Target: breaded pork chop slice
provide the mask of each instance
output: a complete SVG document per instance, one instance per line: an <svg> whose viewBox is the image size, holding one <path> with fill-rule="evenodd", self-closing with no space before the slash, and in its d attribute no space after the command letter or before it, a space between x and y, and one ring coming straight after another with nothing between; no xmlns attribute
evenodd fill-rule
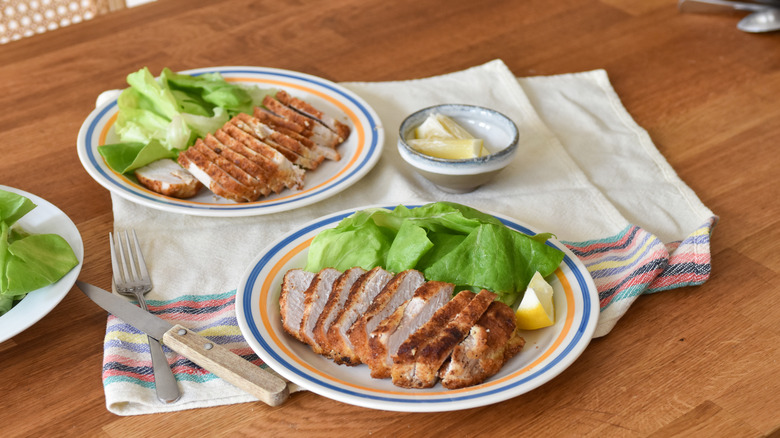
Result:
<svg viewBox="0 0 780 438"><path fill-rule="evenodd" d="M284 274L279 301L280 305L280 311L283 328L289 334L300 340L300 330L305 308L305 292L309 287L316 274L302 269L291 269Z"/></svg>
<svg viewBox="0 0 780 438"><path fill-rule="evenodd" d="M498 301L494 301L471 329L468 336L459 344L455 347L449 359L439 371L442 386L448 389L455 389L477 385L499 372L506 362L518 353L525 344L525 340L519 335L516 325L515 312L507 305Z"/></svg>
<svg viewBox="0 0 780 438"><path fill-rule="evenodd" d="M390 378L393 363L392 356L396 354L401 344L423 325L432 318L434 313L451 299L454 288L454 284L443 282L429 281L417 288L412 298L401 305L388 317L381 322L369 336L368 340L370 355L363 361L369 366L372 378Z"/></svg>
<svg viewBox="0 0 780 438"><path fill-rule="evenodd" d="M314 339L313 330L333 288L333 284L342 272L332 268L325 268L320 271L316 275L305 292L304 309L300 330L300 339L311 346L317 351L316 344Z"/></svg>
<svg viewBox="0 0 780 438"><path fill-rule="evenodd" d="M423 274L417 270L409 269L396 274L384 287L371 303L366 312L361 315L350 328L347 333L354 350L361 362L366 363L371 354L368 341L369 335L379 324L388 317L400 306L412 297L417 289L425 282Z"/></svg>
<svg viewBox="0 0 780 438"><path fill-rule="evenodd" d="M393 276L391 272L385 270L380 267L375 267L361 276L351 289L344 306L340 311L328 331L328 344L332 351L332 358L336 363L348 365L357 365L361 363L349 339L347 332L354 323L369 307L371 303Z"/></svg>
<svg viewBox="0 0 780 438"><path fill-rule="evenodd" d="M328 343L327 336L327 332L340 311L346 302L352 286L366 271L360 267L353 267L343 272L336 280L333 285L332 290L325 305L316 322L313 331L313 337L316 345L311 345L315 352L331 357L332 351Z"/></svg>
<svg viewBox="0 0 780 438"><path fill-rule="evenodd" d="M465 339L471 328L485 312L498 295L486 290L482 290L453 318L437 333L415 351L413 364L402 378L396 379L393 373L393 383L399 386L410 388L428 388L434 386L438 379L438 371L457 345Z"/></svg>

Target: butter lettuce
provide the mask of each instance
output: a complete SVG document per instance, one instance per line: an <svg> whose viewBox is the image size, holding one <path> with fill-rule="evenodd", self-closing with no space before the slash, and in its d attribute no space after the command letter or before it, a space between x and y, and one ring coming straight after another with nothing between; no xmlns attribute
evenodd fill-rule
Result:
<svg viewBox="0 0 780 438"><path fill-rule="evenodd" d="M393 272L414 268L421 271L428 280L445 281L456 284L456 290L469 289L473 290L488 289L498 294L501 301L511 304L520 298L534 273L538 270L543 277L552 274L564 258L563 252L545 243L552 235L544 233L528 236L508 228L499 219L469 207L454 203L438 202L414 208L399 206L392 210L378 208L359 211L344 219L334 228L323 231L315 237L310 246L305 270L315 272L329 266L343 271L354 266L370 269L378 265Z"/></svg>
<svg viewBox="0 0 780 438"><path fill-rule="evenodd" d="M176 73L164 67L159 80L145 67L126 76L129 87L122 91L117 101L118 113L114 128L119 141L114 144L101 145L97 149L112 169L120 173L126 173L162 158L176 158L180 152L192 145L197 139L215 131L240 112L251 113L266 95L274 94L276 90L251 87L227 82L219 73L211 73L194 76Z"/></svg>
<svg viewBox="0 0 780 438"><path fill-rule="evenodd" d="M13 224L36 207L32 201L25 197L11 192L0 190L0 315L5 313L28 293L57 281L79 263L70 245L64 238L55 234L29 234Z"/></svg>

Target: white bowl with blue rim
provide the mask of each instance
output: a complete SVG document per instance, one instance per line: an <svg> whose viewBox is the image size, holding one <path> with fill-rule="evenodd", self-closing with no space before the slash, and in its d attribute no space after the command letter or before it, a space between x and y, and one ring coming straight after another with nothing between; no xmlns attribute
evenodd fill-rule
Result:
<svg viewBox="0 0 780 438"><path fill-rule="evenodd" d="M399 130L398 150L402 158L419 173L444 191L452 193L464 193L472 191L489 182L514 159L518 147L519 135L517 127L513 121L498 111L478 106L462 104L443 104L422 109L408 116L401 124ZM476 138L481 138L488 154L470 159L444 159L430 156L415 150L405 140L414 138L414 131L430 114L440 114L448 116L468 131Z"/></svg>

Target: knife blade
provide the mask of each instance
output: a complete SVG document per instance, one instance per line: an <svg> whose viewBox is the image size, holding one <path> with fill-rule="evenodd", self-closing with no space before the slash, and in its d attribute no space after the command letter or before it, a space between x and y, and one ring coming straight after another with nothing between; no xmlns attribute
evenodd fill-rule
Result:
<svg viewBox="0 0 780 438"><path fill-rule="evenodd" d="M274 372L265 370L257 366L215 343L178 324L174 325L130 303L126 300L105 290L81 281L76 281L77 287L93 301L105 310L129 324L133 326L226 381L256 397L271 406L278 406L288 398L290 393L301 389L297 385L291 384Z"/></svg>

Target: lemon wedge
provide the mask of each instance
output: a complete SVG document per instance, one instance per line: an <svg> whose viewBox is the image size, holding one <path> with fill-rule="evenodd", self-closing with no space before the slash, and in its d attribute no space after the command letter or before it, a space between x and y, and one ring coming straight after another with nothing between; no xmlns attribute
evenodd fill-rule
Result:
<svg viewBox="0 0 780 438"><path fill-rule="evenodd" d="M555 316L553 300L553 287L543 278L539 272L536 272L532 278L526 291L515 314L518 328L525 330L535 330L553 325L555 321Z"/></svg>
<svg viewBox="0 0 780 438"><path fill-rule="evenodd" d="M434 138L445 139L471 139L475 138L470 133L451 118L445 115L433 113L429 115L422 124L415 129L415 137L418 139L430 139Z"/></svg>
<svg viewBox="0 0 780 438"><path fill-rule="evenodd" d="M478 157L482 154L483 142L481 139L453 139L431 138L415 139L407 140L407 144L414 149L422 153L433 157L445 159L466 159Z"/></svg>

